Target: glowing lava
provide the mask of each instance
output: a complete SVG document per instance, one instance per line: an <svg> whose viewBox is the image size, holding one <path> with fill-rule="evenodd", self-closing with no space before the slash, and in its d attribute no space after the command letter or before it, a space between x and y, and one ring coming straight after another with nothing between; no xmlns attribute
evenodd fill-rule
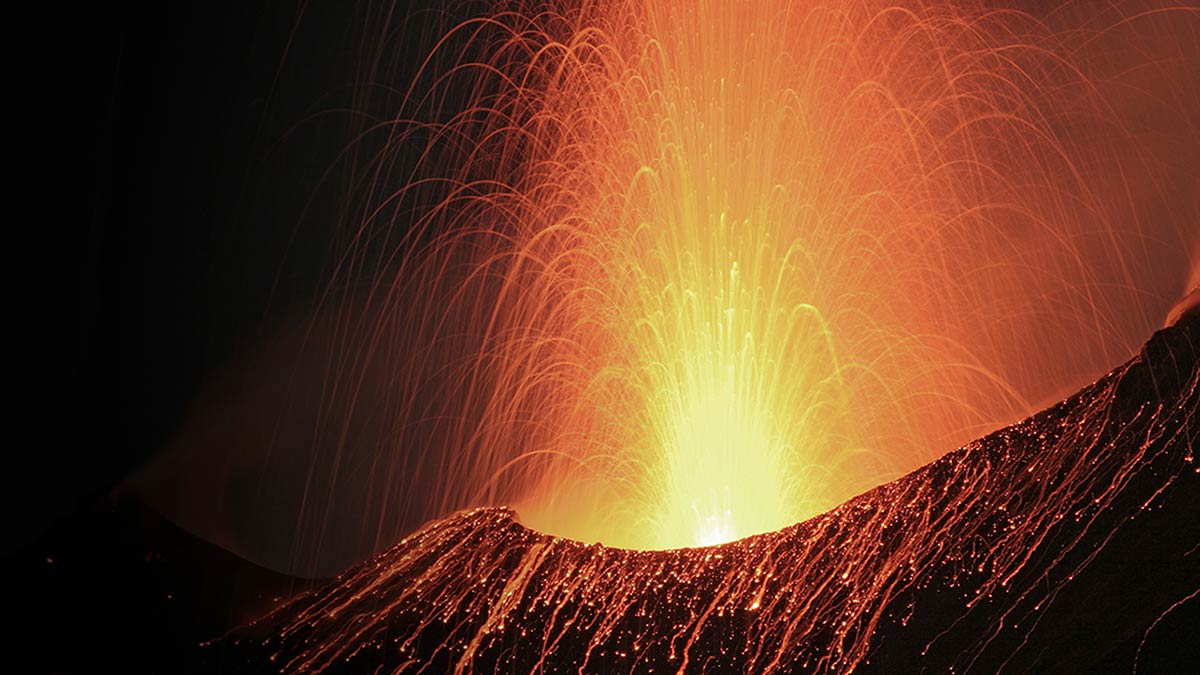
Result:
<svg viewBox="0 0 1200 675"><path fill-rule="evenodd" d="M451 427L445 436L409 434L418 443L441 442L451 470L436 474L456 491L445 507L484 503L514 504L531 527L566 536L634 548L665 548L717 543L791 524L936 457L942 450L1035 409L1024 391L1086 361L1102 368L1126 355L1144 334L1120 334L1092 268L1125 268L1125 235L1106 221L1108 211L1068 129L1105 130L1118 124L1082 68L1066 54L1088 35L1057 36L1027 15L969 7L903 7L872 2L631 2L524 4L454 29L483 60L456 57L434 89L477 91L477 102L447 124L423 125L428 174L453 166L444 198L432 209L416 201L426 187L404 187L390 201L412 200L436 245L409 253L390 288L415 305L399 341L431 345L396 370L404 381L433 360L445 395L398 417L434 414ZM419 296L452 298L440 319ZM1065 349L1041 359L1054 341ZM1077 335L1107 336L1079 345Z"/></svg>
<svg viewBox="0 0 1200 675"><path fill-rule="evenodd" d="M552 0L487 4L477 17L449 27L415 77L392 78L396 8L370 4L347 170L344 219L331 282L311 334L329 335L330 347L297 360L319 386L311 404L262 433L268 467L294 457L304 485L288 492L266 471L245 521L282 513L268 534L285 531L301 570L329 551L378 550L427 520L477 505L514 507L528 526L546 533L627 548L657 549L710 544L773 530L812 516L1053 402L1135 352L1174 298L1196 239L1197 68L1197 12L1156 0L1063 6L1033 15L977 3L763 0ZM211 455L260 443L198 443L196 466L213 464ZM214 499L202 484L194 501Z"/></svg>

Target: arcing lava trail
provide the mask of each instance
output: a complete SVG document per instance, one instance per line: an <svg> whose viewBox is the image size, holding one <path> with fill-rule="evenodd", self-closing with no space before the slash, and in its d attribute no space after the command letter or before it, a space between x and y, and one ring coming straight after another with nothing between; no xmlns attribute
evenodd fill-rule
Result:
<svg viewBox="0 0 1200 675"><path fill-rule="evenodd" d="M339 136L347 143L332 167L337 218L306 223L329 236L328 264L303 310L200 404L175 448L143 482L150 501L181 525L261 565L321 577L380 552L427 521L473 507L512 507L537 531L621 548L666 550L732 541L801 522L1061 399L1132 354L1156 325L1193 261L1200 210L1200 94L1200 10L1169 0L1039 3L860 0L503 0L427 5L370 0L352 14L354 71Z"/></svg>
<svg viewBox="0 0 1200 675"><path fill-rule="evenodd" d="M1177 324L1155 334L1137 357L1072 397L1041 413L976 441L897 481L878 487L822 515L788 528L713 547L658 551L622 550L549 536L525 528L508 509L479 509L434 522L386 552L350 570L324 588L286 605L257 624L206 647L207 656L248 671L377 673L426 672L951 672L1080 672L1112 665L1104 660L1116 644L1149 638L1156 623L1200 590L1200 493L1194 452L1200 435L1200 313L1192 311Z"/></svg>

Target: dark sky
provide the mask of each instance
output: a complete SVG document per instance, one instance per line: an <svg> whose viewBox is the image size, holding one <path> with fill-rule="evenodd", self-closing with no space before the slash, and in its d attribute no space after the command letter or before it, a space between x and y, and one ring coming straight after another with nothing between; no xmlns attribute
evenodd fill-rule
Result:
<svg viewBox="0 0 1200 675"><path fill-rule="evenodd" d="M33 33L9 90L22 122L10 128L33 186L14 191L22 219L10 222L28 241L9 250L20 260L19 293L24 304L15 409L22 441L10 450L18 462L14 508L6 509L7 546L19 545L82 499L108 490L165 443L205 375L251 338L268 313L311 292L327 250L297 228L305 190L343 141L320 125L303 126L283 147L275 142L310 108L337 100L334 74L345 77L348 27L344 18L320 15L335 3L310 3L302 31L294 32L301 2L253 3L217 1L53 6L12 28ZM331 207L319 200L309 206L311 216Z"/></svg>

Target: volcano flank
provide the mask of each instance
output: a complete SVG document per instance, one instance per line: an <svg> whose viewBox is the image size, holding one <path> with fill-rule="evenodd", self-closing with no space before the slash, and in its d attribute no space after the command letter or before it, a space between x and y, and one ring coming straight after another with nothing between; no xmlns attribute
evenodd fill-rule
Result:
<svg viewBox="0 0 1200 675"><path fill-rule="evenodd" d="M201 666L239 672L921 672L1162 672L1186 646L1170 637L1195 616L1200 578L1200 502L1195 450L1200 433L1200 315L1189 311L1174 325L1157 332L1135 358L1066 400L1032 417L973 442L892 483L882 485L820 516L781 530L713 547L655 551L624 550L548 536L524 527L512 509L492 508L463 512L429 524L386 551L252 624L203 647Z"/></svg>

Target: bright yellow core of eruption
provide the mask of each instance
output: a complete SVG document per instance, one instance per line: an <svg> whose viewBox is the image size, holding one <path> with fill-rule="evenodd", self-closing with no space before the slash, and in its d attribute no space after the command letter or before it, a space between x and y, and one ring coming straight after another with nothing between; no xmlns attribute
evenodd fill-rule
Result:
<svg viewBox="0 0 1200 675"><path fill-rule="evenodd" d="M674 543L707 546L790 525L797 515L789 489L791 471L787 459L790 449L773 422L767 394L772 383L764 380L761 350L756 345L750 308L742 306L747 300L740 287L739 265L735 261L724 275L709 279L710 298L694 289L685 290L669 320L660 312L647 318L655 334L672 338L664 343L650 342L652 353L642 357L657 367L647 369L646 378L659 395L653 399L653 427L663 436L653 440L660 450L661 464L650 472L660 480L659 514L652 517L657 529L653 538L660 546Z"/></svg>
<svg viewBox="0 0 1200 675"><path fill-rule="evenodd" d="M585 3L549 20L556 36L546 43L523 25L511 34L516 60L496 59L509 83L538 82L536 92L520 89L496 111L505 131L517 120L528 144L501 133L500 157L521 147L518 184L488 202L512 228L481 274L499 285L479 367L488 386L478 428L466 429L454 447L479 447L470 470L489 477L487 498L514 504L530 526L555 534L627 548L668 548L715 544L789 526L933 459L941 452L1032 410L1018 387L987 364L1025 364L1044 337L1055 338L1048 312L1075 319L1082 330L1098 325L1091 284L1081 251L1101 210L1085 198L1066 145L1039 105L1039 86L1074 76L1034 40L1038 27L1010 13L872 2L632 0L627 3ZM1058 364L1037 362L1016 373L1051 381ZM502 494L491 476L510 477L521 489Z"/></svg>
<svg viewBox="0 0 1200 675"><path fill-rule="evenodd" d="M780 449L773 446L765 416L749 408L737 393L736 366L730 364L686 398L672 420L666 491L669 496L661 524L664 541L685 533L698 545L712 545L736 539L743 533L773 529L789 524L785 516L788 512L782 478L786 475L786 468L780 458Z"/></svg>

